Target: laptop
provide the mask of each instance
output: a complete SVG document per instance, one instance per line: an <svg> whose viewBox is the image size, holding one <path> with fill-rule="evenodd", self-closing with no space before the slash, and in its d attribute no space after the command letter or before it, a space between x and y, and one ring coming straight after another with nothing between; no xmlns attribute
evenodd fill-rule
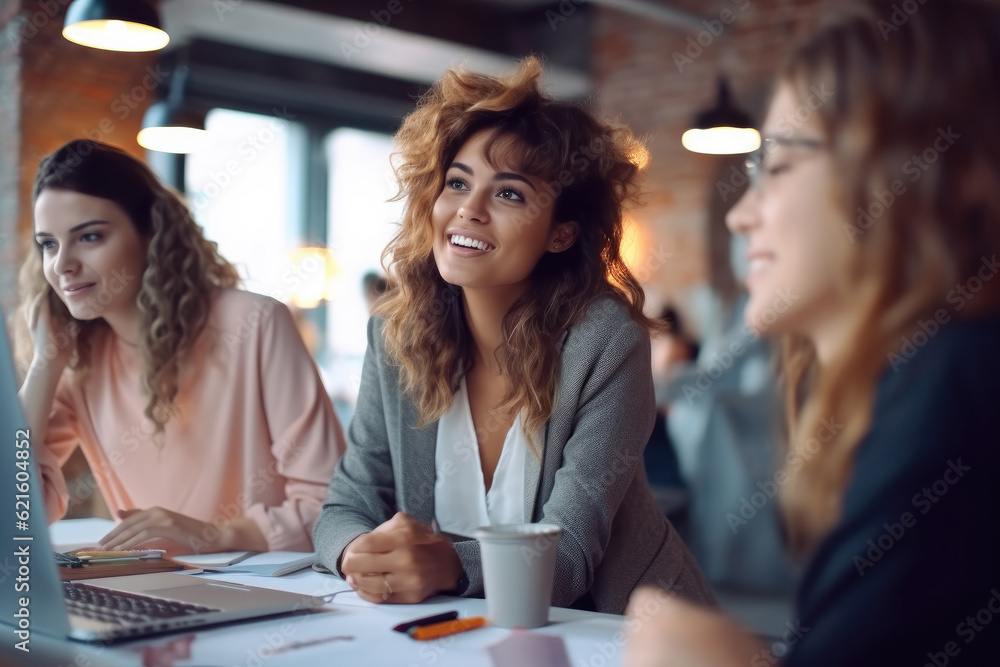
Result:
<svg viewBox="0 0 1000 667"><path fill-rule="evenodd" d="M33 634L38 633L58 639L68 638L88 642L107 642L269 615L306 610L322 606L326 601L319 597L255 587L171 572L100 578L69 582L61 581L51 545L39 476L35 469L34 454L17 394L17 384L4 318L0 315L0 439L0 505L7 513L0 529L0 539L4 540L0 586L0 624L13 627L3 633L16 650L30 651Z"/></svg>

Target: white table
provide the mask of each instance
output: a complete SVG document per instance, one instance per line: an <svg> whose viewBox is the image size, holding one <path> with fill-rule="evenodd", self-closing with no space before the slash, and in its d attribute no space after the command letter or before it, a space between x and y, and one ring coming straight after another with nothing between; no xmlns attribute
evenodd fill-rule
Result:
<svg viewBox="0 0 1000 667"><path fill-rule="evenodd" d="M325 665L379 667L492 667L487 648L509 636L512 630L488 627L432 641L417 641L390 629L400 622L455 609L461 617L486 615L485 600L438 596L418 605L374 605L361 600L352 592L342 593L320 610L303 615L287 615L122 643L109 648L86 648L75 642L54 642L45 648L66 665L135 665L275 667L289 665ZM623 641L623 617L559 608L550 609L550 625L533 631L563 638L572 667L606 667L620 664ZM340 578L305 570L281 577L265 577L231 574L203 574L198 576L321 596L347 588ZM534 667L522 663L516 667Z"/></svg>

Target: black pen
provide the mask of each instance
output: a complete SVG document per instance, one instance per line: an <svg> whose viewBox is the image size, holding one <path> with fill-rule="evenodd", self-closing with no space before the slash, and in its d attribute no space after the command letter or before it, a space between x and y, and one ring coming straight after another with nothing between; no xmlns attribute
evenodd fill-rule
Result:
<svg viewBox="0 0 1000 667"><path fill-rule="evenodd" d="M454 620L458 618L459 611L450 611L430 616L399 624L393 627L394 631L405 633L413 628Z"/></svg>

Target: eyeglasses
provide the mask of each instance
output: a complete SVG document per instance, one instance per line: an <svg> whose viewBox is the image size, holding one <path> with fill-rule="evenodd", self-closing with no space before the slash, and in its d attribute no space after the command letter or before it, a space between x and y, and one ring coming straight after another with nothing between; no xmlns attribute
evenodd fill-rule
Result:
<svg viewBox="0 0 1000 667"><path fill-rule="evenodd" d="M803 137L765 137L761 148L747 156L745 163L745 168L752 188L759 191L763 189L766 178L767 160L768 155L778 147L797 148L812 150L820 150L826 148L826 143L818 139Z"/></svg>

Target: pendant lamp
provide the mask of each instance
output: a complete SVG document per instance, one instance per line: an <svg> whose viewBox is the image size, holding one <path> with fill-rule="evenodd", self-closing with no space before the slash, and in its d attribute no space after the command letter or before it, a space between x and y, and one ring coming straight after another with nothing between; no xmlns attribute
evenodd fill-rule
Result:
<svg viewBox="0 0 1000 667"><path fill-rule="evenodd" d="M723 76L718 79L718 94L716 106L697 115L692 127L682 134L682 146L693 152L712 154L735 154L752 152L760 147L760 134L754 127L748 114L737 108L732 102L727 79Z"/></svg>
<svg viewBox="0 0 1000 667"><path fill-rule="evenodd" d="M151 51L163 48L169 41L169 35L162 29L157 10L142 0L74 0L68 8L62 33L66 39L85 46L108 50L134 52Z"/></svg>
<svg viewBox="0 0 1000 667"><path fill-rule="evenodd" d="M137 142L146 149L161 152L183 154L193 153L210 148L214 143L214 136L204 128L205 114L193 110L184 104L184 90L189 73L189 69L185 64L176 68L171 76L167 97L156 102L148 108L143 118L142 128L137 137Z"/></svg>

